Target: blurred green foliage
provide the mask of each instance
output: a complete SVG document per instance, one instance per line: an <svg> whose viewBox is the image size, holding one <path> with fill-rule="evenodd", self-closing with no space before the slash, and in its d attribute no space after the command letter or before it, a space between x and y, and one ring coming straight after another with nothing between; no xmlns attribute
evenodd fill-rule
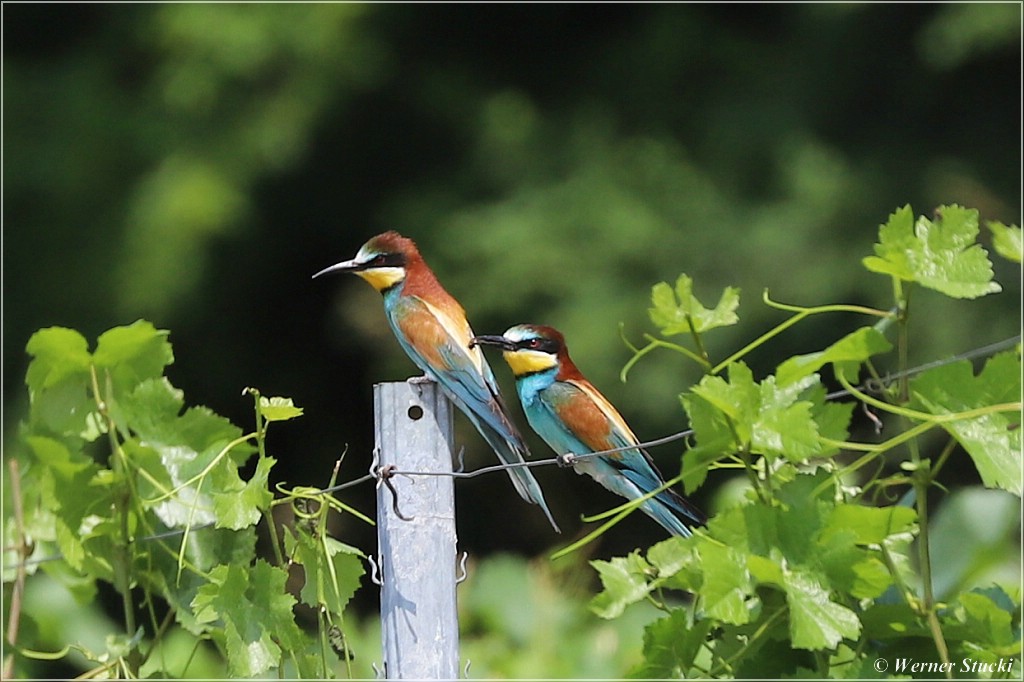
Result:
<svg viewBox="0 0 1024 682"><path fill-rule="evenodd" d="M922 211L946 202L978 207L983 219L1020 224L1020 7L1016 5L656 5L591 7L568 5L88 5L4 4L4 56L4 437L8 447L24 411L25 342L41 326L80 328L86 337L142 317L173 331L176 360L168 374L192 399L241 424L251 415L241 387L255 384L307 407L302 428L282 427L275 475L294 484L321 485L347 442L352 470L365 470L372 438L370 384L414 373L386 327L375 292L357 282L310 283L311 273L352 253L370 235L393 227L416 239L443 283L462 301L478 333L496 333L519 321L551 323L564 331L580 368L620 409L640 437L655 437L684 427L676 395L700 374L669 354L653 355L620 384L617 373L630 355L618 332L636 342L650 327L645 314L651 285L687 271L704 299L732 284L743 292L739 324L716 336L721 358L781 319L757 301L764 287L779 301L808 305L829 301L878 305L890 293L860 268L883 215L908 202ZM997 258L995 278L1005 291L965 305L922 291L912 326L913 365L1008 337L1019 331L1020 272ZM538 554L554 543L542 516L522 507L502 477L483 477L459 485L460 541L475 556L498 550ZM571 536L579 516L617 503L582 477L544 469L540 483L559 488L551 508ZM803 326L747 360L758 377L786 356L828 346L847 328L834 320ZM613 556L662 538L654 525L636 517L600 543L598 556ZM489 460L481 441L460 422L469 465ZM975 482L973 470L948 468L951 483ZM668 446L654 456L674 466L680 449ZM372 508L372 489L358 506Z"/></svg>

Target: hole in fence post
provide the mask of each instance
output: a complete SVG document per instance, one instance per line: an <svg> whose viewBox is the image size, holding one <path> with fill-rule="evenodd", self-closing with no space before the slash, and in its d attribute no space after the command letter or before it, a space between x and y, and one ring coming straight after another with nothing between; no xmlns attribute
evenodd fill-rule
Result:
<svg viewBox="0 0 1024 682"><path fill-rule="evenodd" d="M408 410L407 413L410 419L414 420L418 420L422 417L424 413L423 408L418 405L411 405Z"/></svg>

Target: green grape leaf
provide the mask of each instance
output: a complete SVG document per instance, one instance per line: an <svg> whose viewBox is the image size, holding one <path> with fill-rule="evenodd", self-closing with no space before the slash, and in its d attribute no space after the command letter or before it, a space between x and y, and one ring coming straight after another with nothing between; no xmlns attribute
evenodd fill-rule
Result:
<svg viewBox="0 0 1024 682"><path fill-rule="evenodd" d="M803 570L794 569L785 571L784 578L787 601L790 609L790 630L793 648L816 650L833 648L843 639L856 639L860 633L861 625L856 613L848 608L830 600L829 591L823 586L815 575Z"/></svg>
<svg viewBox="0 0 1024 682"><path fill-rule="evenodd" d="M110 407L115 422L139 435L143 441L164 443L180 441L180 424L177 420L184 406L184 393L174 387L166 377L146 379L140 383L129 393Z"/></svg>
<svg viewBox="0 0 1024 682"><path fill-rule="evenodd" d="M365 568L361 558L363 554L357 549L346 544L329 537L325 537L323 542L332 566L325 577L328 581L326 607L336 614L341 614L345 607L360 585L361 578L365 572Z"/></svg>
<svg viewBox="0 0 1024 682"><path fill-rule="evenodd" d="M864 637L881 641L902 639L906 637L915 637L926 638L930 636L930 630L922 619L908 604L904 602L895 604L876 603L867 608L861 615Z"/></svg>
<svg viewBox="0 0 1024 682"><path fill-rule="evenodd" d="M728 381L716 376L706 376L683 399L699 446L706 447L710 441L724 453L747 449L755 453L773 456L784 456L793 461L801 461L822 452L817 425L813 417L814 405L808 401L799 399L801 393L819 382L818 375L812 375L783 386L778 385L775 377L769 377L759 384L755 382L748 367L741 362L730 365ZM703 400L712 410L697 405L697 400ZM722 414L715 417L713 410Z"/></svg>
<svg viewBox="0 0 1024 682"><path fill-rule="evenodd" d="M1015 225L1007 226L1000 222L990 221L986 223L993 236L993 246L996 252L1006 259L1020 264L1024 255L1024 244L1022 244L1022 233L1021 228Z"/></svg>
<svg viewBox="0 0 1024 682"><path fill-rule="evenodd" d="M126 391L145 380L162 377L164 368L173 362L173 352L167 338L169 332L165 330L157 330L149 321L139 320L131 325L112 328L99 336L93 359L98 369L109 371L116 388Z"/></svg>
<svg viewBox="0 0 1024 682"><path fill-rule="evenodd" d="M964 208L954 205L938 207L934 221L921 217L915 222L909 205L895 211L879 231L879 242L873 247L876 255L864 258L863 263L868 270L893 276L905 281L917 283L955 298L973 298L1001 291L1001 287L992 280L993 272L987 253L975 240L979 232L977 210Z"/></svg>
<svg viewBox="0 0 1024 682"><path fill-rule="evenodd" d="M268 488L269 473L276 461L273 457L262 457L258 462L253 476L239 488L235 482L229 478L228 487L217 488L212 494L217 527L238 530L258 523L261 517L262 510L268 509L273 498L273 494Z"/></svg>
<svg viewBox="0 0 1024 682"><path fill-rule="evenodd" d="M242 432L227 420L202 407L189 408L180 417L174 416L180 406L179 395L168 382L143 382L132 395L139 394L140 404L124 401L121 409L137 432L139 442L147 445L132 450L140 467L151 474L141 489L152 489L152 495L145 498L163 523L170 527L215 523L220 527L238 529L257 521L260 515L254 506L270 492L257 490L257 482L248 487L238 474L238 466L245 462L254 450L254 446L240 440ZM146 406L154 407L154 412L144 413ZM166 496L173 489L174 495Z"/></svg>
<svg viewBox="0 0 1024 682"><path fill-rule="evenodd" d="M704 541L699 544L697 550L704 573L704 581L699 590L707 616L732 624L744 624L750 620L750 613L745 599L752 591L753 586L744 555L733 548L710 541Z"/></svg>
<svg viewBox="0 0 1024 682"><path fill-rule="evenodd" d="M817 371L826 364L841 362L861 363L876 354L888 352L892 347L888 340L874 327L861 327L832 344L823 351L791 357L779 365L776 376L780 385L785 386Z"/></svg>
<svg viewBox="0 0 1024 682"><path fill-rule="evenodd" d="M702 571L692 538L671 537L650 547L647 552L646 558L653 568L657 576L652 582L653 586L690 591L695 591L699 586L702 579Z"/></svg>
<svg viewBox="0 0 1024 682"><path fill-rule="evenodd" d="M91 360L86 339L77 331L61 327L48 327L35 332L30 338L26 346L26 351L33 359L28 368L26 376L26 383L31 394L55 385L68 377L88 373Z"/></svg>
<svg viewBox="0 0 1024 682"><path fill-rule="evenodd" d="M37 491L46 510L53 515L54 537L65 561L77 571L83 571L90 557L85 541L95 537L92 531L107 518L112 508L112 493L109 486L96 483L100 469L91 458L79 451L74 451L58 440L43 436L27 436L24 441L41 466L36 474ZM103 577L110 578L109 564L103 560L89 565Z"/></svg>
<svg viewBox="0 0 1024 682"><path fill-rule="evenodd" d="M177 555L182 539L178 538L160 550L151 553L148 561L153 570L148 572L147 578L162 586L160 591L175 609L177 618L184 628L196 635L204 634L208 627L195 616L193 602L202 587L215 591L216 587L209 582L207 573L219 565L235 565L248 569L255 555L256 537L255 529L251 527L238 531L211 527L195 528L189 533L185 549L185 556L194 570L180 570Z"/></svg>
<svg viewBox="0 0 1024 682"><path fill-rule="evenodd" d="M705 643L714 623L712 619L703 619L692 625L688 623L687 615L685 609L673 609L668 615L645 626L643 638L643 663L630 672L630 677L638 679L680 679L692 676L691 671L695 659L701 648Z"/></svg>
<svg viewBox="0 0 1024 682"><path fill-rule="evenodd" d="M775 377L767 377L760 385L760 406L752 429L750 445L752 452L768 455L782 455L795 462L799 462L822 452L818 437L818 427L812 415L813 404L808 401L797 399L801 391L809 384L805 381L784 387L777 387ZM817 374L804 378L817 383Z"/></svg>
<svg viewBox="0 0 1024 682"><path fill-rule="evenodd" d="M238 442L242 435L241 429L203 405L189 408L174 425L179 441L198 451L206 450L216 446L222 447L228 443L235 443L229 453L237 465L244 464L256 448L248 442Z"/></svg>
<svg viewBox="0 0 1024 682"><path fill-rule="evenodd" d="M813 563L815 552L811 539L817 536L826 525L828 513L832 506L829 493L824 489L815 496L815 491L832 478L828 471L819 469L813 474L801 474L778 489L777 497L783 504L782 508L772 508L770 514L763 514L755 507L749 507L748 515L758 520L762 518L772 522L776 539L772 545L756 549L762 554L769 554L770 547L777 546L781 550L788 563Z"/></svg>
<svg viewBox="0 0 1024 682"><path fill-rule="evenodd" d="M752 429L751 418L757 411L759 403L759 392L750 370L744 363L739 362L729 366L728 380L712 375L705 376L698 384L691 389L691 393L702 399L733 422L739 436L740 443L734 443L734 447L749 442ZM701 433L695 432L699 444Z"/></svg>
<svg viewBox="0 0 1024 682"><path fill-rule="evenodd" d="M831 586L835 589L847 592L856 598L871 599L879 597L893 584L893 579L884 563L870 551L856 546L856 533L850 529L830 533L824 538L819 538L815 543L817 550L817 559L824 571Z"/></svg>
<svg viewBox="0 0 1024 682"><path fill-rule="evenodd" d="M1019 605L1014 604L1007 598L1009 609L1004 609L987 594L977 590L960 594L957 617L963 624L964 638L975 644L981 649L991 650L998 656L1020 654L1020 634L1014 632L1014 614L1019 613Z"/></svg>
<svg viewBox="0 0 1024 682"><path fill-rule="evenodd" d="M878 670L877 657L872 655L868 652L857 652L849 647L841 644L833 658L834 663L830 666L829 675L832 679L858 680L889 679L887 674Z"/></svg>
<svg viewBox="0 0 1024 682"><path fill-rule="evenodd" d="M300 416L304 413L302 408L294 406L292 399L279 397L260 397L259 402L259 409L264 418L268 421L283 421L292 419Z"/></svg>
<svg viewBox="0 0 1024 682"><path fill-rule="evenodd" d="M817 425L819 436L836 441L845 441L849 435L849 427L855 403L851 402L840 402L827 400L824 386L819 383L803 394L803 398L811 403L811 417ZM830 447L824 443L820 443L821 451L818 455L824 457L830 456L838 452L838 448Z"/></svg>
<svg viewBox="0 0 1024 682"><path fill-rule="evenodd" d="M993 405L1019 403L1021 399L1021 361L1015 352L1004 352L990 358L979 375L975 376L969 361L962 361L930 369L911 380L910 385L913 406L937 415L957 413ZM1021 456L1021 415L1018 411L992 412L975 417L942 423L943 428L953 435L972 458L985 486L992 488L1001 488L1021 497L1024 468Z"/></svg>
<svg viewBox="0 0 1024 682"><path fill-rule="evenodd" d="M659 579L666 578L674 575L685 568L693 562L695 557L691 543L682 538L672 537L650 547L647 553L646 559L655 569Z"/></svg>
<svg viewBox="0 0 1024 682"><path fill-rule="evenodd" d="M723 456L735 452L735 440L724 415L703 399L691 393L680 395L683 407L689 419L690 428L694 431L696 443L685 451L681 469L684 488L688 493L699 488L705 481L710 465Z"/></svg>
<svg viewBox="0 0 1024 682"><path fill-rule="evenodd" d="M285 528L285 547L292 561L303 566L305 581L300 592L301 603L318 608L324 605L331 613L340 614L359 586L361 576L366 572L361 559L362 553L357 549L328 537L321 542L306 531L298 528L294 533ZM327 566L326 560L331 560L332 567ZM332 580L332 571L337 581Z"/></svg>
<svg viewBox="0 0 1024 682"><path fill-rule="evenodd" d="M26 436L25 441L34 455L45 467L59 476L62 480L69 480L83 471L90 471L90 476L99 469L91 458L80 452L74 452L64 443L52 438L43 436Z"/></svg>
<svg viewBox="0 0 1024 682"><path fill-rule="evenodd" d="M909 507L897 506L878 508L852 504L838 504L830 513L822 534L826 541L831 534L849 534L852 542L861 545L880 544L890 535L911 531L916 520L916 512Z"/></svg>
<svg viewBox="0 0 1024 682"><path fill-rule="evenodd" d="M780 586L783 584L782 572L782 566L778 556L779 552L773 552L774 557L766 557L753 554L747 555L747 567L752 577L756 580L757 584L777 585Z"/></svg>
<svg viewBox="0 0 1024 682"><path fill-rule="evenodd" d="M735 313L739 303L739 289L727 286L714 309L707 309L692 293L692 279L683 273L678 277L674 292L670 285L664 282L658 283L653 287L651 296L652 306L649 310L650 318L655 325L660 328L663 335L668 336L691 332L699 333L719 327L732 325L738 323L738 317Z"/></svg>
<svg viewBox="0 0 1024 682"><path fill-rule="evenodd" d="M282 652L277 641L299 638L292 630L298 630L292 610L295 600L286 591L287 573L259 559L254 566L220 565L210 572L208 583L200 587L192 603L198 623L222 623L230 675L250 677L257 676L279 665Z"/></svg>
<svg viewBox="0 0 1024 682"><path fill-rule="evenodd" d="M601 618L610 619L621 615L626 606L645 598L652 588L648 581L648 577L653 575L650 564L635 550L625 557L614 557L610 561L596 560L589 562L597 570L603 586L603 591L595 596L590 603L590 609Z"/></svg>
<svg viewBox="0 0 1024 682"><path fill-rule="evenodd" d="M95 411L96 405L89 393L91 385L90 368L92 360L86 339L76 331L60 327L50 327L35 332L30 338L25 349L32 358L26 374L26 384L28 388L31 408L29 422L35 428L42 428L61 435L75 435L93 432L89 440L95 439L96 429L89 429L90 417Z"/></svg>

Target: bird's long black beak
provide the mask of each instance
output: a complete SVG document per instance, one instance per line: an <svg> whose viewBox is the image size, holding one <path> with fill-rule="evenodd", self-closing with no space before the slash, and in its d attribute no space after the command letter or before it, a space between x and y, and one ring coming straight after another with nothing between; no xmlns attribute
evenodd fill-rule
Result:
<svg viewBox="0 0 1024 682"><path fill-rule="evenodd" d="M335 272L355 272L363 268L364 265L354 260L347 260L333 265L323 269L312 276L312 278L316 278L322 275Z"/></svg>
<svg viewBox="0 0 1024 682"><path fill-rule="evenodd" d="M480 335L472 338L469 344L470 348L480 345L486 345L499 347L507 351L514 351L517 347L513 342L503 336L493 335Z"/></svg>

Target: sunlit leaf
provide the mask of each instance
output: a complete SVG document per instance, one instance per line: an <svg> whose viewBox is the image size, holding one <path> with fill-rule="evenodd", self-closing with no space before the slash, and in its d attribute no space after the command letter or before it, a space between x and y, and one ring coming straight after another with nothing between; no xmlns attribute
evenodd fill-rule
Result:
<svg viewBox="0 0 1024 682"><path fill-rule="evenodd" d="M753 586L743 555L729 547L710 542L702 542L698 547L698 551L704 571L704 582L700 590L705 610L708 616L726 623L741 624L748 622L751 616L745 601Z"/></svg>
<svg viewBox="0 0 1024 682"><path fill-rule="evenodd" d="M829 346L823 351L791 357L783 362L776 371L776 376L780 385L786 385L815 372L828 363L847 362L861 363L874 355L890 351L892 346L880 332L872 327L862 327L849 334Z"/></svg>
<svg viewBox="0 0 1024 682"><path fill-rule="evenodd" d="M975 242L979 231L977 210L967 209L954 205L938 207L934 221L921 217L915 222L909 205L895 211L879 230L879 242L874 247L876 255L864 258L863 263L868 270L891 275L905 281L914 282L956 298L974 298L1002 290L993 280L992 266L985 250Z"/></svg>
<svg viewBox="0 0 1024 682"><path fill-rule="evenodd" d="M692 625L688 623L685 609L674 609L669 615L653 622L644 629L643 645L644 663L631 672L631 677L645 679L678 679L688 677L697 655L704 643L715 621L704 619Z"/></svg>
<svg viewBox="0 0 1024 682"><path fill-rule="evenodd" d="M1011 655L1020 651L1020 638L1019 627L1015 633L1014 617L1019 614L1020 604L1014 605L1010 599L1009 609L1001 608L999 604L988 595L981 591L963 592L959 597L959 616L965 627L964 637L981 648L993 650L1003 655Z"/></svg>
<svg viewBox="0 0 1024 682"><path fill-rule="evenodd" d="M785 584L787 599L790 609L790 625L793 648L819 650L835 647L842 639L856 639L860 632L861 625L856 613L844 606L831 601L829 591L825 589L814 575L802 570L794 570L785 572Z"/></svg>
<svg viewBox="0 0 1024 682"><path fill-rule="evenodd" d="M25 348L32 358L25 376L31 404L30 422L58 434L80 434L86 431L89 417L95 408L95 400L89 395L91 358L85 338L76 331L60 327L52 327L39 330L33 334Z"/></svg>
<svg viewBox="0 0 1024 682"><path fill-rule="evenodd" d="M88 372L91 360L86 339L77 331L61 327L48 327L35 332L30 338L26 346L26 351L33 359L26 373L26 383L31 393L54 385L69 376Z"/></svg>
<svg viewBox="0 0 1024 682"><path fill-rule="evenodd" d="M748 367L741 362L729 366L728 381L718 376L705 376L683 399L693 427L698 447L706 448L712 442L724 453L747 449L758 454L786 457L794 461L801 461L822 451L812 402L800 399L801 393L818 382L816 374L780 387L772 376L759 383L755 382Z"/></svg>
<svg viewBox="0 0 1024 682"><path fill-rule="evenodd" d="M886 566L878 556L856 544L856 533L849 529L842 529L827 534L816 542L817 559L824 571L832 588L846 592L857 598L875 598L881 596L893 583L893 578Z"/></svg>
<svg viewBox="0 0 1024 682"><path fill-rule="evenodd" d="M166 340L169 333L165 330L157 330L149 321L139 320L131 325L112 328L99 336L94 358L97 368L109 372L117 386L123 390L128 390L144 380L162 377L164 367L172 363L174 359L171 344Z"/></svg>
<svg viewBox="0 0 1024 682"><path fill-rule="evenodd" d="M1019 356L1014 352L1006 352L990 357L979 375L974 376L970 362L962 361L934 368L922 373L911 380L910 389L914 405L933 414L942 415L977 409L992 405L1020 403L1021 397L1021 364ZM957 439L972 458L986 487L1000 488L1021 496L1024 477L1024 464L1021 457L1021 415L1019 411L989 412L972 418L943 422L942 426Z"/></svg>
<svg viewBox="0 0 1024 682"><path fill-rule="evenodd" d="M828 516L827 525L823 532L826 537L832 533L849 533L851 541L861 545L879 544L888 536L909 530L917 518L914 509L901 506L891 506L884 508L878 508L852 504L840 504L835 507Z"/></svg>
<svg viewBox="0 0 1024 682"><path fill-rule="evenodd" d="M250 677L259 675L279 665L282 651L277 642L283 640L288 631L297 629L292 610L295 600L285 590L287 574L259 559L253 567L221 565L210 572L208 583L200 588L192 604L198 621L202 623L219 622L223 627L229 669L233 675Z"/></svg>
<svg viewBox="0 0 1024 682"><path fill-rule="evenodd" d="M290 531L286 530L286 550L293 562L302 566L305 578L300 594L301 601L309 606L318 607L323 606L333 613L341 615L346 604L358 588L365 568L361 560L362 553L357 549L328 537L320 539L301 529ZM333 564L333 569L327 565L328 560Z"/></svg>
<svg viewBox="0 0 1024 682"><path fill-rule="evenodd" d="M264 397L260 397L259 401L260 407L260 412L267 421L283 421L295 418L303 414L303 409L294 405L291 398L273 397L268 398Z"/></svg>
<svg viewBox="0 0 1024 682"><path fill-rule="evenodd" d="M590 607L601 618L614 618L620 615L626 606L646 597L652 588L648 581L651 575L651 565L637 552L633 552L625 557L615 557L608 561L595 560L589 563L598 571L604 590L592 599Z"/></svg>
<svg viewBox="0 0 1024 682"><path fill-rule="evenodd" d="M685 333L701 333L719 327L732 325L738 323L738 317L735 313L739 303L739 290L733 287L726 287L716 306L712 309L706 308L694 295L692 289L692 279L684 273L678 277L674 292L668 283L662 282L653 286L651 295L652 307L648 310L652 322L661 329L662 334L668 336Z"/></svg>
<svg viewBox="0 0 1024 682"><path fill-rule="evenodd" d="M991 221L986 225L992 233L994 249L1003 257L1014 262L1021 263L1024 252L1024 243L1021 228L1015 225L1007 226L1001 222Z"/></svg>
<svg viewBox="0 0 1024 682"><path fill-rule="evenodd" d="M268 509L273 496L269 489L268 480L270 470L276 461L271 456L259 459L254 475L239 489L233 489L237 486L218 486L212 496L217 526L237 530L258 523L264 510Z"/></svg>

